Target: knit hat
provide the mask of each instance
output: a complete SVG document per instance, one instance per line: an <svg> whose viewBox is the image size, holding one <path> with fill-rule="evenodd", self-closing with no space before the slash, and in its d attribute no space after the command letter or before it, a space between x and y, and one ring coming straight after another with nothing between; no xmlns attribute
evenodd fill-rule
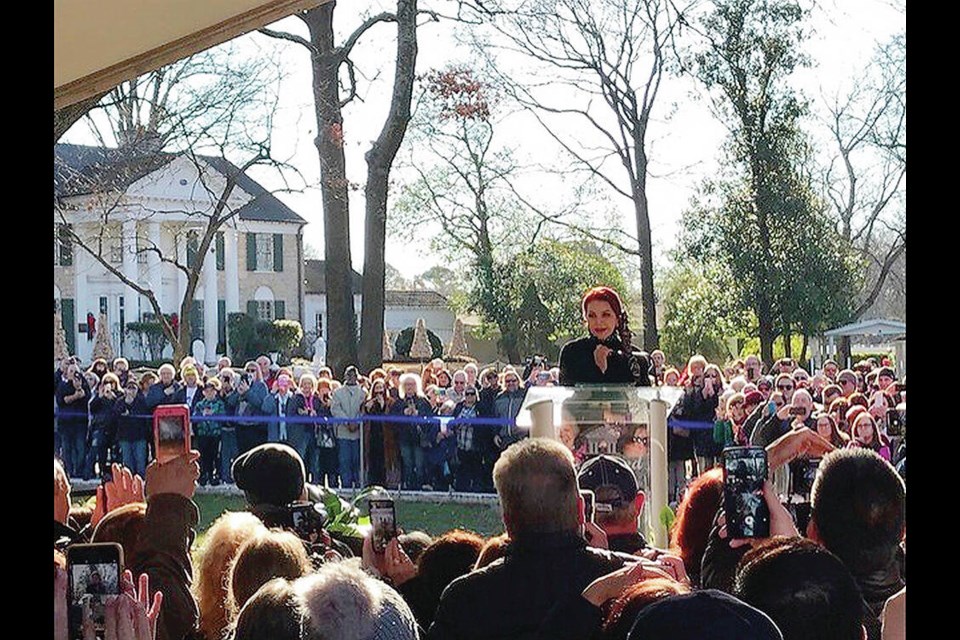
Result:
<svg viewBox="0 0 960 640"><path fill-rule="evenodd" d="M628 636L628 640L646 640L652 638L669 638L673 640L701 640L705 638L712 640L783 640L781 632L766 614L730 595L714 589L708 589L687 594L672 596L648 606L639 613Z"/></svg>
<svg viewBox="0 0 960 640"><path fill-rule="evenodd" d="M249 504L271 504L279 507L287 505L300 499L305 481L305 473L303 461L295 450L285 444L273 443L266 443L253 448L236 459L232 467L232 474L237 486L245 492Z"/></svg>
<svg viewBox="0 0 960 640"><path fill-rule="evenodd" d="M580 488L591 490L595 493L597 503L609 504L614 507L624 506L634 500L639 489L634 472L621 458L609 455L601 454L585 462L578 473L578 483Z"/></svg>
<svg viewBox="0 0 960 640"><path fill-rule="evenodd" d="M751 391L744 395L744 403L747 405L758 405L763 402L763 395L758 391Z"/></svg>

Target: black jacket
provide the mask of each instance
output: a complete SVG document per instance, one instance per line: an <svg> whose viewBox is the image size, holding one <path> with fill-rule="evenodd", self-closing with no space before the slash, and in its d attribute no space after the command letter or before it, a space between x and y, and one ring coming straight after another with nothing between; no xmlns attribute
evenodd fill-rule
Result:
<svg viewBox="0 0 960 640"><path fill-rule="evenodd" d="M425 640L525 640L537 637L541 625L557 602L575 599L594 579L622 567L631 556L588 547L585 541L573 532L532 536L509 544L506 556L481 569L456 579L443 593L432 624Z"/></svg>
<svg viewBox="0 0 960 640"><path fill-rule="evenodd" d="M608 358L607 371L601 372L594 359L594 351L601 341L592 335L566 343L561 350L559 361L559 385L569 386L580 384L637 384L637 386L650 386L649 372L650 366L649 359L645 353L637 352L637 356L640 360L642 374L639 383L634 380L627 355L623 350L623 344L614 336L602 343L615 351Z"/></svg>
<svg viewBox="0 0 960 640"><path fill-rule="evenodd" d="M58 424L62 427L78 427L86 428L88 423L88 407L91 397L89 386L83 377L80 385L86 394L82 397L68 402L66 398L75 394L76 389L71 381L65 380L61 381L55 395L57 408L59 413Z"/></svg>
<svg viewBox="0 0 960 640"><path fill-rule="evenodd" d="M149 415L151 410L147 409L145 398L142 393L138 391L131 404L127 404L124 395L120 396L115 403L114 410L117 416L117 438L121 441L146 441L150 439L152 426L150 420L131 416L138 416Z"/></svg>

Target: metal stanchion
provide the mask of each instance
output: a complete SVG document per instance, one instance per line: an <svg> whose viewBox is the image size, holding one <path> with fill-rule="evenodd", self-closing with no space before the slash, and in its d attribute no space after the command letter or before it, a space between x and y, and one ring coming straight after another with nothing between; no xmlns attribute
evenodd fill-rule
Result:
<svg viewBox="0 0 960 640"><path fill-rule="evenodd" d="M366 420L361 420L359 432L360 436L359 440L360 454L360 473L358 485L358 490L366 485L366 475L364 439L364 429Z"/></svg>
<svg viewBox="0 0 960 640"><path fill-rule="evenodd" d="M668 532L661 521L660 514L668 502L668 468L667 445L667 417L668 403L659 399L654 399L649 402L650 430L649 434L650 442L649 450L650 456L650 493L647 497L647 506L649 518L654 535L653 545L660 548L666 548L668 541Z"/></svg>

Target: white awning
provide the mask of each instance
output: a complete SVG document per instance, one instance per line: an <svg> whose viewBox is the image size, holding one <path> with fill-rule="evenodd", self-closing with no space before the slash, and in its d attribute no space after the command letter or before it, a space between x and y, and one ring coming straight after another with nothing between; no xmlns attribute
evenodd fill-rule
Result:
<svg viewBox="0 0 960 640"><path fill-rule="evenodd" d="M829 338L845 336L888 336L892 338L906 335L906 323L888 319L873 319L871 320L866 320L836 328L825 332L823 335Z"/></svg>
<svg viewBox="0 0 960 640"><path fill-rule="evenodd" d="M54 110L58 109L104 92L120 83L199 52L303 10L322 4L329 0L54 0Z"/></svg>

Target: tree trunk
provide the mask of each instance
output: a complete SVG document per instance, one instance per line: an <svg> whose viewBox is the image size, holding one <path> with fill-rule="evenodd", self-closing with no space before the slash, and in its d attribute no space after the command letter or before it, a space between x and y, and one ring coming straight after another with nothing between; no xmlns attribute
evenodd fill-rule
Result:
<svg viewBox="0 0 960 640"><path fill-rule="evenodd" d="M838 342L836 360L842 369L851 367L852 363L852 356L851 341L849 336L841 336Z"/></svg>
<svg viewBox="0 0 960 640"><path fill-rule="evenodd" d="M649 353L659 348L659 342L656 313L656 301L654 287L652 255L652 244L647 197L645 191L645 173L637 176L636 186L633 191L640 257L640 269L643 324L643 349Z"/></svg>
<svg viewBox="0 0 960 640"><path fill-rule="evenodd" d="M757 308L757 312L759 328L759 334L761 349L761 360L768 370L771 368L774 362L773 353L773 345L775 338L775 333L772 320L769 309Z"/></svg>
<svg viewBox="0 0 960 640"><path fill-rule="evenodd" d="M808 342L809 342L808 337L805 332L802 337L802 343L801 352L799 360L800 363L806 362L807 358ZM812 371L808 372L812 374Z"/></svg>
<svg viewBox="0 0 960 640"><path fill-rule="evenodd" d="M108 92L104 92L77 103L66 106L54 111L53 117L54 123L54 144L80 119L96 106L100 101Z"/></svg>
<svg viewBox="0 0 960 640"><path fill-rule="evenodd" d="M397 7L398 41L394 85L390 110L381 133L366 155L368 171L365 193L364 271L363 276L360 345L360 364L365 371L381 365L384 324L385 290L385 245L389 175L392 164L404 137L410 118L410 109L415 73L417 50L417 0L398 0Z"/></svg>
<svg viewBox="0 0 960 640"><path fill-rule="evenodd" d="M315 142L320 160L322 197L324 220L326 307L328 319L327 360L335 375L341 375L346 366L357 363L357 336L352 281L352 267L349 220L348 183L346 178L342 114L340 104L338 73L342 61L340 53L334 46L333 13L336 2L330 2L298 15L309 27L312 43L318 51L312 58L315 109L318 130Z"/></svg>
<svg viewBox="0 0 960 640"><path fill-rule="evenodd" d="M792 358L791 332L788 326L784 330L782 338L784 345L784 353L787 358Z"/></svg>

